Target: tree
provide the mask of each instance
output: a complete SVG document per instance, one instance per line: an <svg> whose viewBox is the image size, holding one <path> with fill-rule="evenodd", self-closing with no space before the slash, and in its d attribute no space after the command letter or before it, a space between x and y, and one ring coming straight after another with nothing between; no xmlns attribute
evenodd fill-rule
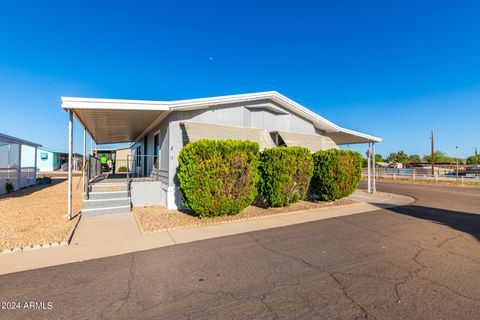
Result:
<svg viewBox="0 0 480 320"><path fill-rule="evenodd" d="M466 162L466 164L471 165L480 164L480 155L474 156L476 155L472 155L472 156L467 157Z"/></svg>
<svg viewBox="0 0 480 320"><path fill-rule="evenodd" d="M409 158L409 162L421 162L422 160L420 156L416 154L413 154L408 157Z"/></svg>
<svg viewBox="0 0 480 320"><path fill-rule="evenodd" d="M402 150L401 151L390 153L391 154L387 157L387 161L389 162L398 163L405 163L409 161L408 155Z"/></svg>
<svg viewBox="0 0 480 320"><path fill-rule="evenodd" d="M385 162L384 161L383 157L379 154L376 154L375 157L375 163L381 162ZM362 158L362 166L363 168L367 168L368 166L368 162L367 158Z"/></svg>
<svg viewBox="0 0 480 320"><path fill-rule="evenodd" d="M434 161L435 163L440 162L456 162L455 158L449 157L445 153L439 150L434 152ZM426 155L425 154L424 159L426 162L431 162L432 158L431 155Z"/></svg>

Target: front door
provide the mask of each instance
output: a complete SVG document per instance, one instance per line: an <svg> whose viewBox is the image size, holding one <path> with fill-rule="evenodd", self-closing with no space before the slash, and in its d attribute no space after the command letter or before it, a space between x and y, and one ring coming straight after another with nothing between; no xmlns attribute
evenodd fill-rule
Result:
<svg viewBox="0 0 480 320"><path fill-rule="evenodd" d="M143 176L145 177L149 176L147 174L148 167L147 163L148 159L147 157L148 153L148 149L147 147L148 145L147 134L144 138L144 158L142 162L143 162L143 172L144 170Z"/></svg>
<svg viewBox="0 0 480 320"><path fill-rule="evenodd" d="M159 133L158 133L154 135L154 167L157 169L159 169L159 156L160 152L159 137Z"/></svg>

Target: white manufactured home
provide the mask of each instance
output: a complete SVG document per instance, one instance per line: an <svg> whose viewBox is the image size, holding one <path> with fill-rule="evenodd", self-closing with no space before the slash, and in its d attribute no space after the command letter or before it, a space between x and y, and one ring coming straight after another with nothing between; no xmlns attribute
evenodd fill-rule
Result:
<svg viewBox="0 0 480 320"><path fill-rule="evenodd" d="M367 143L374 152L374 143L381 142L380 138L343 128L335 124L277 92L266 92L174 101L153 101L62 97L62 107L70 113L70 129L74 117L78 120L85 130L97 144L106 144L130 142L131 152L128 162L128 170L126 174L128 199L133 206L161 205L169 209L181 208L181 196L176 175L180 150L190 141L202 139L213 139L218 140L229 139L248 140L258 142L261 149L284 145L289 146L305 146L313 152L338 147L339 145ZM95 172L86 178L86 193L94 192L89 183L95 183L95 176L100 172ZM97 201L91 212L102 213ZM110 203L107 208L112 209L117 208Z"/></svg>
<svg viewBox="0 0 480 320"><path fill-rule="evenodd" d="M37 165L36 158L37 150L42 145L0 133L0 195L7 193L8 189L7 185L11 185L12 191L15 191L36 184L36 177Z"/></svg>

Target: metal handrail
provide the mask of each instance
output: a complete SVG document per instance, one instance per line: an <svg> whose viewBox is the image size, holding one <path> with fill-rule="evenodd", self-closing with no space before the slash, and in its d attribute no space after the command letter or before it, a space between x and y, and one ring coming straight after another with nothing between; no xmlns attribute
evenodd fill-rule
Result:
<svg viewBox="0 0 480 320"><path fill-rule="evenodd" d="M96 178L102 174L101 161L101 160L96 157L92 155L90 155L88 160L87 161L87 178L85 182L86 184L86 195L87 201L89 198L89 192L90 194L92 188L93 182ZM93 169L93 165L95 165L95 172L92 177Z"/></svg>
<svg viewBox="0 0 480 320"><path fill-rule="evenodd" d="M152 169L156 169L156 180L159 180L160 176L159 172L163 170L160 169L160 155L127 155L127 179L131 180L134 176L138 175L136 171L137 167L137 164L141 164L142 171L146 163L147 159L156 158L152 166Z"/></svg>

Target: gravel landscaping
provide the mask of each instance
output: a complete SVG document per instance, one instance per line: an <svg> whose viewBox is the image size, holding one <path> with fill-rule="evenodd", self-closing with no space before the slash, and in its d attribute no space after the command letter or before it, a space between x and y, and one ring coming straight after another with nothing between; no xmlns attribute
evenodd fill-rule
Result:
<svg viewBox="0 0 480 320"><path fill-rule="evenodd" d="M13 193L0 196L0 250L10 248L23 247L38 244L57 242L64 241L77 218L70 220L63 217L67 211L67 190L68 184L66 180L62 179L52 178L52 184L46 185L39 185L26 188ZM73 212L76 213L82 208L82 192L81 177L74 177L73 184Z"/></svg>
<svg viewBox="0 0 480 320"><path fill-rule="evenodd" d="M340 206L355 204L360 202L345 198L338 200L329 202L317 201L313 202L309 201L301 201L286 207L274 208L265 208L257 206L250 206L236 215L225 216L221 216L213 218L205 218L201 219L187 213L174 210L167 210L163 207L159 206L151 206L147 207L133 208L133 212L142 231L147 233L152 232L190 227L211 225L215 224L245 220L282 214L295 213L293 212L314 209L319 209Z"/></svg>

